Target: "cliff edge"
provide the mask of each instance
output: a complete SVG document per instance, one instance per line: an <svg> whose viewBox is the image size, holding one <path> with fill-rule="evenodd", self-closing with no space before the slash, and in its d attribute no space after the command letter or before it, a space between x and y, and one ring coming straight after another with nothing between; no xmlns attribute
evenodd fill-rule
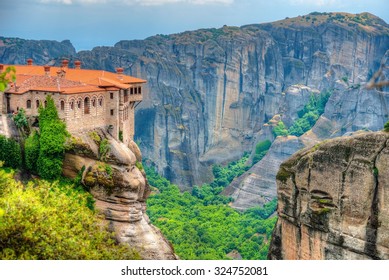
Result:
<svg viewBox="0 0 389 280"><path fill-rule="evenodd" d="M381 132L373 133L358 133L352 136L337 138L323 142L311 148L302 150L281 164L277 177L278 212L279 218L274 230L268 257L272 259L389 259L389 133Z"/></svg>
<svg viewBox="0 0 389 280"><path fill-rule="evenodd" d="M103 215L111 231L115 232L115 236L118 242L127 244L138 251L143 259L149 260L166 259L177 259L172 246L163 235L160 230L151 224L146 213L146 200L150 193L150 189L141 164L141 152L135 143L131 142L129 147L113 138L103 130L97 129L73 135L68 143L63 166L63 174L67 177L74 178L81 175L81 181L89 190L96 202L95 206Z"/></svg>

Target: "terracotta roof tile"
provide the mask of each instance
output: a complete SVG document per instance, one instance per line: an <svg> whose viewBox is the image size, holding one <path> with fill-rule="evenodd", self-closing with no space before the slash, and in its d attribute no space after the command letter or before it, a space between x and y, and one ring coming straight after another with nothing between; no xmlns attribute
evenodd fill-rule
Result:
<svg viewBox="0 0 389 280"><path fill-rule="evenodd" d="M133 84L145 83L146 81L141 79L122 74L113 73L101 70L78 69L55 67L51 67L47 74L43 66L29 65L15 65L16 71L16 82L11 84L11 88L7 91L16 94L20 94L31 90L42 91L59 92L64 94L68 94L98 91L124 89L128 89L132 83ZM63 72L64 76L60 78L57 74Z"/></svg>

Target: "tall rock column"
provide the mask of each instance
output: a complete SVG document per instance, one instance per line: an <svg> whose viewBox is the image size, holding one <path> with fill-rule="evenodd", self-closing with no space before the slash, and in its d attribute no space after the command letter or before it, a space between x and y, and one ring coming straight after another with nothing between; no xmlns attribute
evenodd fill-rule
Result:
<svg viewBox="0 0 389 280"><path fill-rule="evenodd" d="M279 217L273 235L269 253L269 259L389 259L389 133L381 132L374 133L361 133L348 137L336 138L297 153L281 165L277 175L278 213Z"/></svg>
<svg viewBox="0 0 389 280"><path fill-rule="evenodd" d="M140 152L135 143L131 143L132 150L122 143L117 141L102 130L96 130L73 136L68 144L68 151L65 156L63 171L65 176L73 178L82 173L82 181L96 200L95 206L103 215L108 224L110 230L114 232L118 241L127 244L138 251L143 259L155 260L160 259L177 259L172 246L157 228L151 224L146 213L146 200L150 193L150 189L144 171L136 167L136 162L141 156Z"/></svg>

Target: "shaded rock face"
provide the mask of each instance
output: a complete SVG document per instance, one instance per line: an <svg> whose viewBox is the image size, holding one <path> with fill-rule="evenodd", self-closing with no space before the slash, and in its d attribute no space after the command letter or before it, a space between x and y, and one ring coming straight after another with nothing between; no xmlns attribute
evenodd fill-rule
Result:
<svg viewBox="0 0 389 280"><path fill-rule="evenodd" d="M135 143L131 144L133 152L122 143L118 142L103 131L98 130L87 132L83 134L74 135L68 146L63 167L63 174L68 177L73 178L81 174L83 183L89 190L96 202L96 208L103 213L110 229L115 232L117 240L122 243L127 243L131 247L136 249L144 259L177 259L171 244L167 241L159 230L151 224L146 213L146 200L150 193L150 189L144 172L138 169L135 165L137 159L136 155L139 151ZM108 139L110 149L107 153L99 154L99 144L102 139Z"/></svg>
<svg viewBox="0 0 389 280"><path fill-rule="evenodd" d="M297 153L282 164L277 176L278 213L279 217L274 231L269 253L269 259L389 259L389 210L388 206L389 200L389 133L378 132L374 133L359 133L353 136L337 138L323 142L313 148L308 148Z"/></svg>
<svg viewBox="0 0 389 280"><path fill-rule="evenodd" d="M34 63L39 65L48 64L53 64L56 60L60 61L64 57L69 58L76 55L76 50L68 39L61 42L46 40L27 40L16 38L8 38L0 37L0 62L6 64L26 64L26 60L30 58L33 59Z"/></svg>
<svg viewBox="0 0 389 280"><path fill-rule="evenodd" d="M82 67L115 71L115 67L124 67L125 73L148 80L143 102L136 108L136 138L143 152L144 157L155 161L160 173L184 189L190 189L193 185L211 181L212 177L210 166L215 163L224 163L241 157L244 151L251 151L259 139L275 139L264 125L278 113L288 126L297 118L297 113L308 102L310 94L327 89L335 89L324 116L310 136L315 140L338 136L359 129L379 130L388 118L388 100L381 92L363 90L364 84L379 67L380 61L389 47L389 27L385 22L368 13L353 15L342 13L328 13L287 19L273 23L214 29L205 29L177 34L153 36L144 40L122 41L111 47L98 47L90 51L83 51L69 57L71 61L77 59L82 61ZM54 59L52 63L60 64L60 59ZM36 55L44 56L37 48ZM252 204L242 201L247 206Z"/></svg>
<svg viewBox="0 0 389 280"><path fill-rule="evenodd" d="M184 189L211 180L210 165L234 160L253 148L263 127L275 114L281 114L287 126L297 118L297 113L307 102L311 93L338 87L337 81L347 80L344 87L338 89L348 91L348 87L365 83L376 70L389 45L388 27L386 23L370 14L359 15L369 21L364 25L352 20L345 22L335 14L317 16L309 15L318 19L313 22L301 17L268 24L250 25L239 28L226 26L219 29L206 29L165 36L154 36L141 41L121 41L111 48L96 48L89 52L80 52L78 55L87 67L105 68L110 70L119 65L125 66L125 73L148 79L148 86L142 103L136 109L136 137L139 141L145 158L155 161L160 173ZM382 120L377 118L365 119L364 128L376 130ZM364 100L360 106L349 112L366 111L369 106ZM345 98L338 105L351 110ZM355 93L362 99L365 92L355 89ZM334 108L328 114L336 114L338 109ZM352 124L350 130L361 126ZM338 126L349 126L349 123Z"/></svg>

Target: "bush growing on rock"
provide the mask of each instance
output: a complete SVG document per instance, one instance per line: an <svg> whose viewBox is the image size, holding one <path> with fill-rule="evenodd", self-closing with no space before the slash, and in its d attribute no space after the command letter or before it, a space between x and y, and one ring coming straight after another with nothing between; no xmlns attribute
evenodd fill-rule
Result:
<svg viewBox="0 0 389 280"><path fill-rule="evenodd" d="M66 185L60 186L56 183L51 183L43 181L30 182L26 187L12 178L12 173L7 174L0 167L0 259L139 259L139 255L126 246L117 244L95 213L87 208L89 194L74 190L72 186Z"/></svg>
<svg viewBox="0 0 389 280"><path fill-rule="evenodd" d="M384 131L389 132L389 120L384 126Z"/></svg>

